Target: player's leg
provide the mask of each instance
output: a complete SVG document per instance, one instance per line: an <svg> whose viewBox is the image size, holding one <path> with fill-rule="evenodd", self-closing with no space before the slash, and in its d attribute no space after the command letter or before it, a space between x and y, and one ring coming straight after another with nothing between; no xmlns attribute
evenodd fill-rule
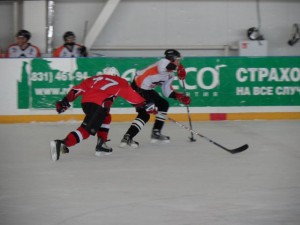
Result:
<svg viewBox="0 0 300 225"><path fill-rule="evenodd" d="M170 141L170 137L165 135L161 134L161 131L164 125L166 118L167 112L169 108L169 104L168 101L163 98L157 93L155 92L152 97L156 106L158 110L158 112L156 115L152 131L151 138L151 142L154 143L161 141L167 143Z"/></svg>
<svg viewBox="0 0 300 225"><path fill-rule="evenodd" d="M123 137L119 146L123 148L128 146L134 148L138 148L139 144L138 142L133 140L134 137L141 131L144 126L148 121L150 119L150 115L147 113L145 109L138 109L138 114L131 124L131 125Z"/></svg>
<svg viewBox="0 0 300 225"><path fill-rule="evenodd" d="M107 145L108 139L108 135L110 127L111 119L111 115L112 114L108 113L100 127L97 133L97 144L95 150L95 155L98 156L104 155L108 155L112 153L113 149Z"/></svg>
<svg viewBox="0 0 300 225"><path fill-rule="evenodd" d="M106 115L106 110L104 109L100 106L96 104L92 103L84 103L83 102L82 107L83 110L86 115L80 127L73 131L68 134L65 139L59 140L55 140L51 142L50 143L50 148L52 160L55 161L59 159L60 155L60 153L65 153L69 152L68 148L73 146L79 143L83 140L87 139L90 135L95 135L103 122Z"/></svg>

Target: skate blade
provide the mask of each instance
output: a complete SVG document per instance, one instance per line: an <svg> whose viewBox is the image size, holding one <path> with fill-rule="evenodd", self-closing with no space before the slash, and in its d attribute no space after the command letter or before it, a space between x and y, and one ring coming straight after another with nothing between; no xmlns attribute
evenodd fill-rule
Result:
<svg viewBox="0 0 300 225"><path fill-rule="evenodd" d="M151 139L151 141L150 142L154 144L155 143L159 143L163 144L170 143L170 140L161 140L155 139Z"/></svg>
<svg viewBox="0 0 300 225"><path fill-rule="evenodd" d="M130 148L136 149L140 146L136 144L133 144L129 146L132 147Z"/></svg>
<svg viewBox="0 0 300 225"><path fill-rule="evenodd" d="M56 142L55 141L51 141L50 144L50 152L52 161L57 161L57 157L56 146Z"/></svg>
<svg viewBox="0 0 300 225"><path fill-rule="evenodd" d="M128 143L120 143L119 147L121 148L130 147L126 144Z"/></svg>
<svg viewBox="0 0 300 225"><path fill-rule="evenodd" d="M119 147L122 148L131 148L135 149L139 147L139 145L137 144L133 144L129 145L126 143L120 143Z"/></svg>
<svg viewBox="0 0 300 225"><path fill-rule="evenodd" d="M95 154L96 157L107 156L112 154L112 152L102 152L96 151Z"/></svg>

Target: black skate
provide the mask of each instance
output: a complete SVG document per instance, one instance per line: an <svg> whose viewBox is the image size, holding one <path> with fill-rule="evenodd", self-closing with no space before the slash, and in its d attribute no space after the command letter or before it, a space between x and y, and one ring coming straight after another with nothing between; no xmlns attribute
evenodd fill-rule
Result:
<svg viewBox="0 0 300 225"><path fill-rule="evenodd" d="M108 155L112 154L113 149L106 144L107 141L104 141L100 138L98 138L97 143L95 150L95 156L99 157L103 155Z"/></svg>
<svg viewBox="0 0 300 225"><path fill-rule="evenodd" d="M69 149L65 146L63 141L61 140L55 140L50 142L50 150L51 158L54 162L55 161L59 160L60 156L60 153L65 154L65 153L69 153Z"/></svg>
<svg viewBox="0 0 300 225"><path fill-rule="evenodd" d="M119 147L124 148L128 146L133 148L137 148L139 147L139 143L135 141L131 138L129 134L125 134L119 146Z"/></svg>
<svg viewBox="0 0 300 225"><path fill-rule="evenodd" d="M151 143L155 143L159 142L168 143L170 142L170 137L168 136L162 135L160 131L161 130L156 130L156 129L152 131L151 138Z"/></svg>

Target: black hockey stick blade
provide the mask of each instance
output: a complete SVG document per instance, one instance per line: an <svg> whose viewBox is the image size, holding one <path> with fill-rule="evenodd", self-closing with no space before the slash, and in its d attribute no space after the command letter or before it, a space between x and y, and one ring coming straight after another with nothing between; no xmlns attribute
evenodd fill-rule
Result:
<svg viewBox="0 0 300 225"><path fill-rule="evenodd" d="M201 136L210 142L221 148L226 151L232 154L234 154L242 152L248 149L249 148L248 144L246 144L234 149L229 149L214 141L204 136L199 134L200 133L196 133L200 136Z"/></svg>
<svg viewBox="0 0 300 225"><path fill-rule="evenodd" d="M232 154L234 154L242 152L249 148L248 144L246 144L234 149L229 149L216 142L209 138L197 132L182 124L171 118L167 116L167 119L181 127L203 138L226 151Z"/></svg>
<svg viewBox="0 0 300 225"><path fill-rule="evenodd" d="M248 144L246 144L244 145L239 147L235 149L231 149L230 151L230 149L226 149L227 151L233 154L239 153L244 151L248 149L249 148Z"/></svg>

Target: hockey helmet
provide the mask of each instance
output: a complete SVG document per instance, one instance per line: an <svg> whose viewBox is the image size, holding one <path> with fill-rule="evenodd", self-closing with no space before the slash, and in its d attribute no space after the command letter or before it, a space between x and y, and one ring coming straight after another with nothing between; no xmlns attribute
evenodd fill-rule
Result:
<svg viewBox="0 0 300 225"><path fill-rule="evenodd" d="M252 27L248 29L247 32L247 37L251 40L264 40L263 36L260 34L259 29L256 28L256 27Z"/></svg>
<svg viewBox="0 0 300 225"><path fill-rule="evenodd" d="M120 76L119 71L114 67L107 67L103 69L103 74L116 76Z"/></svg>
<svg viewBox="0 0 300 225"><path fill-rule="evenodd" d="M31 37L31 33L29 31L25 30L19 30L16 35L16 37L25 37L28 41Z"/></svg>
<svg viewBox="0 0 300 225"><path fill-rule="evenodd" d="M176 59L181 57L181 56L180 52L174 49L167 49L164 54L165 54L165 58L169 60L174 61Z"/></svg>
<svg viewBox="0 0 300 225"><path fill-rule="evenodd" d="M296 44L300 39L300 24L295 24L297 23L293 24L292 36L290 40L288 42L289 45L292 46Z"/></svg>
<svg viewBox="0 0 300 225"><path fill-rule="evenodd" d="M63 36L63 40L66 41L68 37L74 37L75 38L76 37L74 33L75 32L70 31L66 31L68 32L65 32Z"/></svg>

